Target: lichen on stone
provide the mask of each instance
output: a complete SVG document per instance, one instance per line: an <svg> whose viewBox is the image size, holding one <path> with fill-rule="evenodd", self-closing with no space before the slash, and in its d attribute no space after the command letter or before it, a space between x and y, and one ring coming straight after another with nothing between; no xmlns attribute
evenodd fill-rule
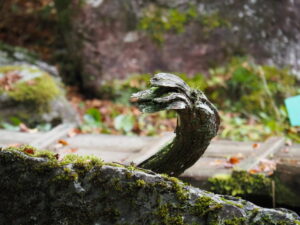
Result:
<svg viewBox="0 0 300 225"><path fill-rule="evenodd" d="M0 148L0 206L4 211L0 211L0 224L8 224L13 220L18 224L71 224L78 225L101 224L105 225L114 224L153 224L162 225L207 224L211 225L224 224L233 225L242 224L251 224L252 216L259 220L262 215L271 217L275 214L280 222L285 220L297 225L299 217L290 213L270 209L265 210L248 202L234 198L224 201L220 196L195 188L186 185L176 178L155 174L150 171L137 169L133 165L129 167L104 163L103 161L92 157L82 157L74 155L61 159L55 153L41 152L29 146L25 146L18 148ZM228 200L245 206L241 208L229 203Z"/></svg>
<svg viewBox="0 0 300 225"><path fill-rule="evenodd" d="M271 179L262 174L251 174L246 171L233 171L231 175L218 175L209 179L210 184L211 186L210 190L216 193L226 194L227 195L238 196L252 194L258 194L258 193L262 195L269 194L271 189Z"/></svg>
<svg viewBox="0 0 300 225"><path fill-rule="evenodd" d="M33 66L22 65L20 66L0 66L0 78L5 79L5 76L9 73L14 74L20 78L15 83L6 84L10 86L3 85L0 89L0 94L6 94L10 99L18 104L23 104L29 107L36 107L37 111L41 112L49 110L49 105L51 101L58 96L62 94L57 84L54 79L47 73Z"/></svg>
<svg viewBox="0 0 300 225"><path fill-rule="evenodd" d="M182 33L185 29L185 25L194 19L197 15L195 7L191 6L188 10L182 11L176 9L172 9L161 7L155 6L154 4L150 4L149 6L143 9L143 16L140 18L138 26L139 29L147 32L154 41L160 44L164 43L164 36L167 32Z"/></svg>

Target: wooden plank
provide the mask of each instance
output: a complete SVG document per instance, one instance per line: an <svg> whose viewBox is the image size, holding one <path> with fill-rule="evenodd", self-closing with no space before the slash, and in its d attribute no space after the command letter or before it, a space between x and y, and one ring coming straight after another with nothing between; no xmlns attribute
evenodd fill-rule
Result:
<svg viewBox="0 0 300 225"><path fill-rule="evenodd" d="M239 142L223 140L215 140L217 141L212 141L210 145L202 157L208 157L223 158L227 158L234 155L241 154L245 157L246 157L253 152L253 142ZM259 145L261 145L260 142Z"/></svg>
<svg viewBox="0 0 300 225"><path fill-rule="evenodd" d="M145 146L139 153L133 155L124 161L125 164L135 163L137 165L149 158L159 151L162 147L169 143L175 136L175 134L173 133L166 133L166 134L158 139L155 143L151 143L149 146Z"/></svg>
<svg viewBox="0 0 300 225"><path fill-rule="evenodd" d="M258 165L260 161L275 153L284 147L285 142L284 138L280 137L274 137L270 138L257 149L254 152L253 150L253 154L249 155L249 157L237 165L237 169L245 170L249 170L253 168Z"/></svg>
<svg viewBox="0 0 300 225"><path fill-rule="evenodd" d="M32 141L41 137L44 133L40 132L34 133L28 133L15 131L1 130L0 131L0 146L4 147L13 144L28 144L32 142Z"/></svg>
<svg viewBox="0 0 300 225"><path fill-rule="evenodd" d="M57 141L58 140L66 136L71 129L75 127L75 124L60 124L50 131L46 133L42 136L28 144L39 149L44 149L46 148Z"/></svg>
<svg viewBox="0 0 300 225"><path fill-rule="evenodd" d="M293 144L292 146L288 147L286 147L277 152L274 156L274 158L279 159L299 159L300 161L300 144Z"/></svg>
<svg viewBox="0 0 300 225"><path fill-rule="evenodd" d="M201 181L207 181L207 179L218 175L230 175L232 172L232 170L223 168L225 169L221 169L215 170L217 169L211 169L203 170L198 172L194 171L187 171L183 173L180 177L189 178L189 180L194 181L200 182Z"/></svg>
<svg viewBox="0 0 300 225"><path fill-rule="evenodd" d="M71 138L67 138L66 140L69 144L69 146L73 148L84 149L89 149L97 151L106 151L113 152L111 151L122 152L132 152L132 153L141 151L144 147L152 144L157 142L161 137L148 137L130 136L118 135L96 134L81 134L75 136Z"/></svg>
<svg viewBox="0 0 300 225"><path fill-rule="evenodd" d="M225 168L226 160L221 158L220 159L212 158L200 158L196 164L190 168L185 171L180 177L183 180L193 185L204 189L209 187L208 179L215 176L220 175L230 175L232 171L232 168Z"/></svg>
<svg viewBox="0 0 300 225"><path fill-rule="evenodd" d="M285 162L283 163L278 163L276 169L277 172L283 172L287 174L289 173L295 175L297 175L297 179L298 178L300 177L300 162L297 164L290 164ZM297 180L299 183L300 186L300 180L298 179Z"/></svg>

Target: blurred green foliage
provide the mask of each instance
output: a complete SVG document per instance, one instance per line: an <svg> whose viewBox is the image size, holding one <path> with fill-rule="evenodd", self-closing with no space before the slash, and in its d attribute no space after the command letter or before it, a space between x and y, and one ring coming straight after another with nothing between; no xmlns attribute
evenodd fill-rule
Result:
<svg viewBox="0 0 300 225"><path fill-rule="evenodd" d="M155 6L151 4L143 10L141 19L139 21L138 25L138 29L146 32L150 36L152 40L159 44L163 44L165 40L165 34L169 32L177 33L181 33L185 31L185 26L189 24L190 22L194 22L200 25L201 32L204 37L208 38L210 33L216 29L223 27L227 28L231 27L231 23L220 15L217 11L215 11L208 13L199 14L195 5L191 5L186 10L173 9Z"/></svg>
<svg viewBox="0 0 300 225"><path fill-rule="evenodd" d="M150 83L149 82L151 75L147 74L142 74L140 75L134 75L129 78L125 80L113 80L105 81L101 88L102 96L107 99L110 99L117 103L119 103L125 105L129 105L130 96L134 93L147 88Z"/></svg>
<svg viewBox="0 0 300 225"><path fill-rule="evenodd" d="M138 28L147 32L153 40L160 44L164 43L164 33L172 31L170 32L180 33L184 31L185 25L197 16L197 13L195 7L191 7L187 10L184 13L177 9L162 8L154 5L151 5L143 10L143 17L139 20Z"/></svg>
<svg viewBox="0 0 300 225"><path fill-rule="evenodd" d="M288 97L300 94L300 86L295 77L291 75L287 69L280 69L270 66L258 65L246 58L234 58L231 62L224 66L215 68L210 70L208 75L204 75L200 73L190 77L185 74L176 73L193 88L202 90L213 103L218 107L222 120L219 137L239 141L262 141L271 136L277 135L281 136L284 135L288 138L300 143L299 128L289 126L287 113L284 104L284 99ZM141 90L145 90L149 85L149 81L152 75L146 74L132 76L125 80L115 80L107 81L103 86L102 90L103 96L114 102L97 100L95 104L82 101L79 105L84 114L82 120L81 131L85 133L90 132L114 134L122 134L155 135L159 133L173 130L176 124L176 113L172 111L168 112L161 112L154 114L140 114L137 109L131 106L129 100L132 94ZM18 86L18 92L13 92L13 96L20 100L31 101L35 94L25 92L25 96L18 93L23 89ZM6 129L17 130L21 122L16 117L10 124L6 123L0 125ZM47 82L47 88L42 88L47 91L46 95L39 95L44 100L49 98L49 82ZM34 91L39 79L34 84L30 86L30 90ZM38 105L42 104L39 100L35 100Z"/></svg>
<svg viewBox="0 0 300 225"><path fill-rule="evenodd" d="M290 75L288 69L278 69L274 67L257 65L244 58L235 58L226 66L210 70L210 77L207 81L204 90L213 102L223 109L230 109L230 111L241 112L246 115L250 113L258 116L261 118L266 116L261 116L261 112L267 116L275 117L278 119L282 116L281 107L285 98L295 95L299 92L299 85L297 91L296 78Z"/></svg>
<svg viewBox="0 0 300 225"><path fill-rule="evenodd" d="M245 58L235 58L226 66L210 70L210 78L207 79L206 85L203 89L207 96L221 109L228 112L240 113L242 118L248 119L250 118L260 124L263 124L263 131L262 135L265 137L271 135L281 135L284 133L290 138L300 143L300 138L295 128L290 127L286 110L284 103L285 98L296 95L300 93L300 86L295 77L289 73L289 69L280 69L270 66L258 65ZM242 133L246 129L243 125L244 129L239 131Z"/></svg>
<svg viewBox="0 0 300 225"><path fill-rule="evenodd" d="M134 116L130 114L131 115L118 115L114 120L114 125L117 130L124 131L126 133L127 133L131 132L134 126L135 122L135 118Z"/></svg>
<svg viewBox="0 0 300 225"><path fill-rule="evenodd" d="M211 69L208 76L201 74L197 74L192 77L182 74L177 74L192 87L203 90L209 99L218 107L221 112L222 122L220 137L235 140L244 140L261 141L272 135L285 135L289 138L300 143L300 137L297 128L293 128L289 124L287 113L284 104L284 99L288 97L300 94L300 86L295 77L289 73L289 69L279 69L275 67L254 64L251 60L244 58L234 58L230 63L225 66ZM150 75L143 75L133 76L126 80L121 81L119 80L112 81L106 84L104 90L107 93L111 93L110 98L119 103L128 103L129 96L133 93L145 89L149 83ZM160 119L175 116L175 113L167 113Z"/></svg>
<svg viewBox="0 0 300 225"><path fill-rule="evenodd" d="M97 108L91 108L86 111L84 116L83 117L83 121L80 127L80 128L83 132L87 132L91 133L95 131L96 130L101 130L102 133L110 133L106 130L108 130L107 126L103 122L102 116Z"/></svg>

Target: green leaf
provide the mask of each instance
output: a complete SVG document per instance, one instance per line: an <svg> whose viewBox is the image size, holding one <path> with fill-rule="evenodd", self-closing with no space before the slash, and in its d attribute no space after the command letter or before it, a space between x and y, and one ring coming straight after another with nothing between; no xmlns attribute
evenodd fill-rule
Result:
<svg viewBox="0 0 300 225"><path fill-rule="evenodd" d="M94 119L94 121L98 122L99 124L102 120L102 118L100 113L98 109L94 108L91 108L86 111L86 115L88 115Z"/></svg>
<svg viewBox="0 0 300 225"><path fill-rule="evenodd" d="M84 124L85 124L92 127L98 127L102 124L98 121L96 121L94 117L88 114L86 114L83 116Z"/></svg>
<svg viewBox="0 0 300 225"><path fill-rule="evenodd" d="M19 131L20 127L19 129L19 126L15 126L11 124L4 122L1 123L1 127L2 127L7 130L12 131Z"/></svg>
<svg viewBox="0 0 300 225"><path fill-rule="evenodd" d="M44 124L40 124L36 127L39 131L43 131L46 132L51 130L52 128L52 127L51 123L42 123Z"/></svg>
<svg viewBox="0 0 300 225"><path fill-rule="evenodd" d="M22 122L19 118L15 117L10 117L10 122L11 120L12 125L17 126L19 126Z"/></svg>
<svg viewBox="0 0 300 225"><path fill-rule="evenodd" d="M133 129L135 121L134 117L131 115L119 115L114 119L114 123L115 129L125 131L127 133L131 131Z"/></svg>

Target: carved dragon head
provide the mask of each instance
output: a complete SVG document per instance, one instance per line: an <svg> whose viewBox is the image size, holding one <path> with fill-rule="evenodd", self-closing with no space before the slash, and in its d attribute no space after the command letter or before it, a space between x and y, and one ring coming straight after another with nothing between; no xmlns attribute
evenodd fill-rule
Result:
<svg viewBox="0 0 300 225"><path fill-rule="evenodd" d="M191 89L183 80L173 74L163 73L158 73L150 80L151 88L139 92L132 95L132 100L142 112L150 113L165 110L175 110L179 116L176 131L176 135L175 139L156 154L143 162L138 166L161 173L166 173L172 175L178 175L195 163L204 152L213 137L216 136L220 122L219 114L214 106L200 90Z"/></svg>
<svg viewBox="0 0 300 225"><path fill-rule="evenodd" d="M176 110L179 114L183 112L198 112L197 114L207 115L209 117L214 117L219 127L220 119L217 110L214 105L210 102L202 91L190 88L181 78L172 74L166 73L158 73L150 79L151 88L143 91L141 91L132 95L132 102L134 102L142 112L151 113L163 110Z"/></svg>

